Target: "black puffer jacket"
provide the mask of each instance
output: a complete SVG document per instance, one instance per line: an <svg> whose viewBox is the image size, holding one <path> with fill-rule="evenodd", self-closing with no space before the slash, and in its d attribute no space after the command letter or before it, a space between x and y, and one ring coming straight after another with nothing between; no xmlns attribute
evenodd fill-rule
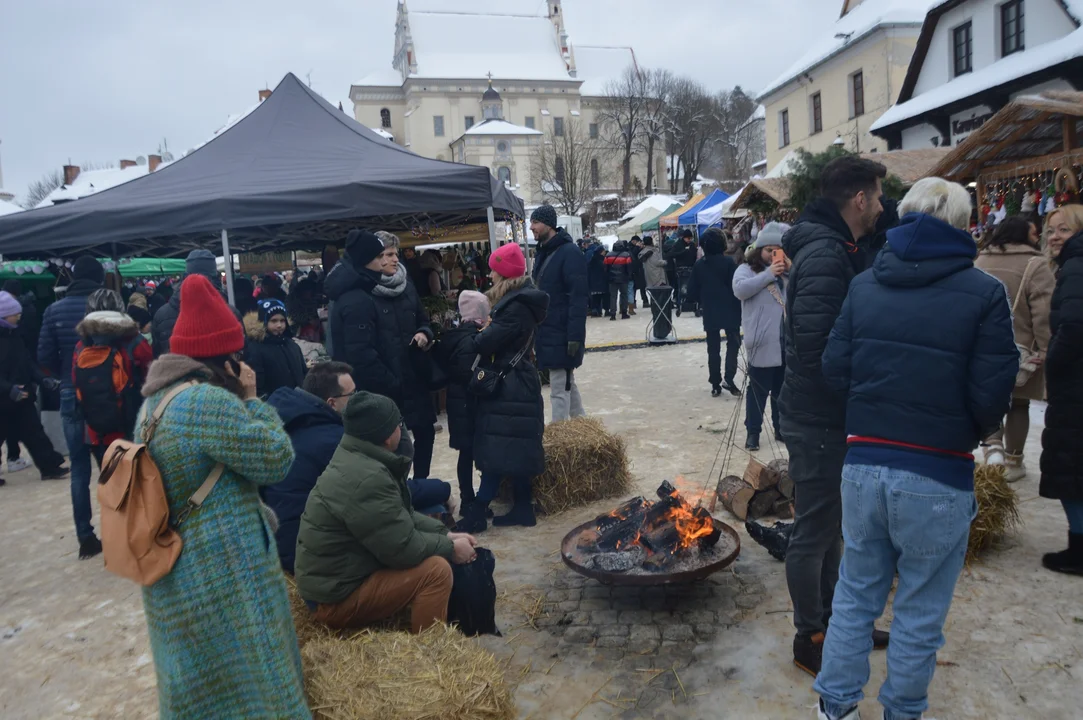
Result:
<svg viewBox="0 0 1083 720"><path fill-rule="evenodd" d="M686 244L683 238L677 238L673 243L665 252L665 260L673 262L675 267L693 267L698 258L698 250L693 241Z"/></svg>
<svg viewBox="0 0 1083 720"><path fill-rule="evenodd" d="M1083 434L1083 232L1067 241L1057 259L1060 268L1051 303L1050 321L1052 336L1044 366L1046 375L1047 405L1042 441L1040 495L1045 498L1083 502L1083 444L1079 441Z"/></svg>
<svg viewBox="0 0 1083 720"><path fill-rule="evenodd" d="M604 262L607 272L607 280L609 284L626 285L632 278L632 256L624 242L616 242L611 253L605 257Z"/></svg>
<svg viewBox="0 0 1083 720"><path fill-rule="evenodd" d="M712 233L704 237L704 248L705 256L697 261L693 268L687 291L687 298L699 304L702 315L703 326L706 331L728 330L737 331L741 324L741 302L735 297L732 287L733 276L737 267L733 260L724 254L725 244L721 237Z"/></svg>
<svg viewBox="0 0 1083 720"><path fill-rule="evenodd" d="M783 238L782 247L792 262L786 298L786 317L784 321L785 377L779 404L784 417L793 422L844 431L847 395L831 388L822 374L822 358L829 336L847 295L850 283L860 269L854 266L860 262L852 234L832 202L819 198L810 203L802 213L798 222Z"/></svg>
<svg viewBox="0 0 1083 720"><path fill-rule="evenodd" d="M399 296L391 297L374 294L380 274L362 267L356 269L347 256L334 267L325 280L325 293L334 304L330 322L333 360L350 363L354 370L353 378L358 388L394 399L408 427L417 427L435 422L435 414L428 386L417 377L416 364L409 356L411 340L418 331L433 339L428 316L411 282Z"/></svg>
<svg viewBox="0 0 1083 720"><path fill-rule="evenodd" d="M34 398L32 384L40 382L43 376L26 347L16 329L0 328L0 412L11 412L16 404L10 397L12 386L22 386Z"/></svg>
<svg viewBox="0 0 1083 720"><path fill-rule="evenodd" d="M478 399L474 441L475 463L481 472L500 475L535 476L544 471L544 455L542 439L544 430L544 409L538 372L530 360L529 349L517 365L507 373L494 396ZM549 300L546 294L528 284L505 295L492 309L490 326L469 340L473 353L481 355L485 364L499 371L505 369L528 342L546 316Z"/></svg>
<svg viewBox="0 0 1083 720"><path fill-rule="evenodd" d="M256 374L258 395L264 399L279 388L295 389L302 386L307 369L301 348L293 340L289 330L282 335L276 336L267 332L257 313L248 313L243 320L247 340L246 353L246 361Z"/></svg>
<svg viewBox="0 0 1083 720"><path fill-rule="evenodd" d="M473 446L476 405L475 397L466 389L471 376L473 363L477 356L470 341L478 334L479 328L474 323L465 323L458 327L444 331L434 351L436 360L447 375L446 404L449 429L449 446L457 450L470 450Z"/></svg>

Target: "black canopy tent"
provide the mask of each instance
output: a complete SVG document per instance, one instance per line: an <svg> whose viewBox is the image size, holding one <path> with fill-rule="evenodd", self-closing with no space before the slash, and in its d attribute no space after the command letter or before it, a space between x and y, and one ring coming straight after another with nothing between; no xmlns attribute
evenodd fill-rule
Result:
<svg viewBox="0 0 1083 720"><path fill-rule="evenodd" d="M312 91L291 74L287 74L271 95L242 120L178 161L135 180L81 199L0 218L0 254L9 257L63 256L89 251L113 255L174 257L199 247L229 252L311 248L342 242L349 229L356 226L393 230L489 221L491 240L495 243L494 219L524 216L523 203L485 168L420 157L367 129Z"/></svg>

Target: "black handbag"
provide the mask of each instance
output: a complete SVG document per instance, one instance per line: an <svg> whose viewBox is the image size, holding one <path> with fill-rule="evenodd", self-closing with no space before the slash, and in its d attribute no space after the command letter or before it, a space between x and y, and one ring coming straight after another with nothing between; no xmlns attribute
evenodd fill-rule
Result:
<svg viewBox="0 0 1083 720"><path fill-rule="evenodd" d="M495 605L497 593L494 578L495 558L489 549L478 546L475 550L477 556L475 560L469 563L452 565L453 575L453 584L448 605L448 622L456 625L463 634L471 637L483 634L502 636L495 622Z"/></svg>
<svg viewBox="0 0 1083 720"><path fill-rule="evenodd" d="M502 381L510 371L516 367L526 354L533 341L533 333L532 331L525 346L516 355L508 366L502 370L498 371L493 367L481 365L481 354L476 357L471 369L472 373L467 385L469 392L477 397L490 397L496 394Z"/></svg>

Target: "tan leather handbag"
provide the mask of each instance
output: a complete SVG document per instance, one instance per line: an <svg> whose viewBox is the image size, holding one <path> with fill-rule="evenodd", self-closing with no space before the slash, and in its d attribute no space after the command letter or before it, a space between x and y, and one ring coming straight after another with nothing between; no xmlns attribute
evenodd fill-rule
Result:
<svg viewBox="0 0 1083 720"><path fill-rule="evenodd" d="M174 387L160 401L148 421L142 423L142 444L120 439L113 442L107 450L98 488L103 554L106 570L145 586L150 586L169 573L179 557L182 547L181 538L169 521L170 509L161 474L149 452L148 446L167 407L181 392L199 383L187 382ZM225 470L219 462L177 517L177 527L183 522L191 511L200 507Z"/></svg>

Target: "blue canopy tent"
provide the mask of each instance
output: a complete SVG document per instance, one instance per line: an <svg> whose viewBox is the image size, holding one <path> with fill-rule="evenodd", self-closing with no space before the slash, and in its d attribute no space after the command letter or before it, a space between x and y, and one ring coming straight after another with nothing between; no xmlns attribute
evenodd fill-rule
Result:
<svg viewBox="0 0 1083 720"><path fill-rule="evenodd" d="M687 210L678 217L678 226L690 226L697 225L697 215L702 210L724 201L729 196L717 188L699 203ZM703 232L707 227L697 227L698 232Z"/></svg>
<svg viewBox="0 0 1083 720"><path fill-rule="evenodd" d="M723 205L731 196L721 190L717 190L703 202L699 208L697 214L697 230L700 235L710 227L721 227L721 218Z"/></svg>

